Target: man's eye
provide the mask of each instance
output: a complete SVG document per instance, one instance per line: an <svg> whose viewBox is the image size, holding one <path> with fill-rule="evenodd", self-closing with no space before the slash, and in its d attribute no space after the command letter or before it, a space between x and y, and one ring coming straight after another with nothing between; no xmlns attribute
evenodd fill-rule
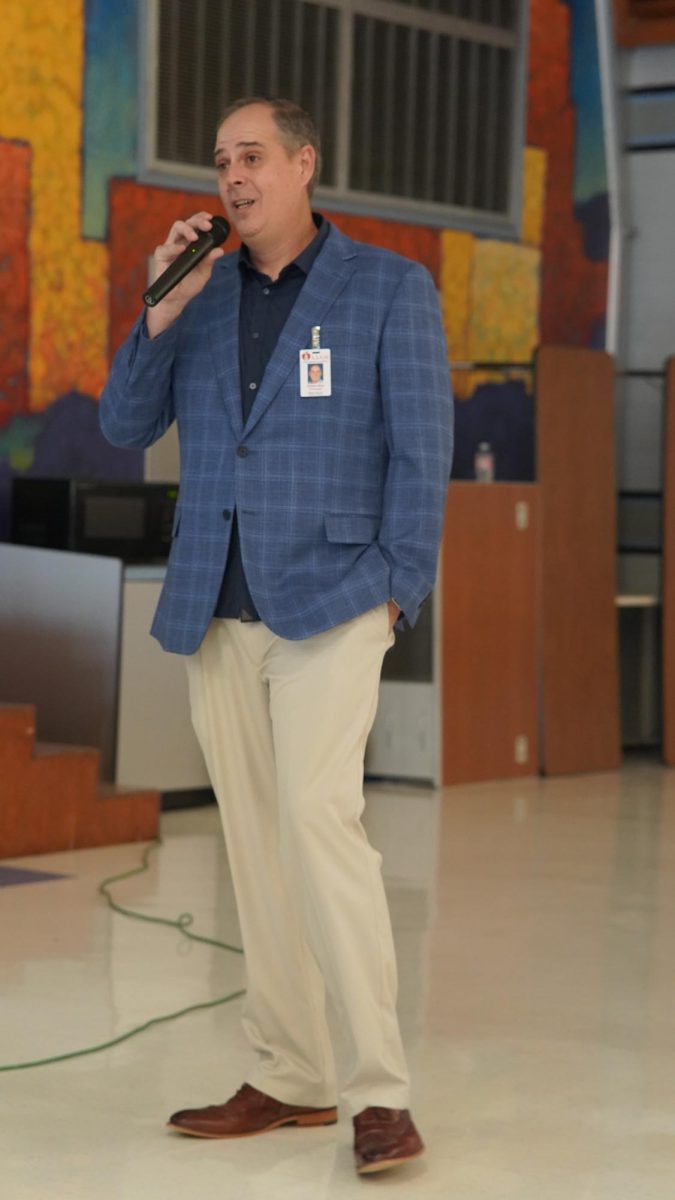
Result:
<svg viewBox="0 0 675 1200"><path fill-rule="evenodd" d="M247 155L247 161L250 162L254 162L259 160L259 156L255 153L251 153Z"/></svg>
<svg viewBox="0 0 675 1200"><path fill-rule="evenodd" d="M217 172L221 172L225 170L227 165L225 162L218 162L215 164L215 168Z"/></svg>

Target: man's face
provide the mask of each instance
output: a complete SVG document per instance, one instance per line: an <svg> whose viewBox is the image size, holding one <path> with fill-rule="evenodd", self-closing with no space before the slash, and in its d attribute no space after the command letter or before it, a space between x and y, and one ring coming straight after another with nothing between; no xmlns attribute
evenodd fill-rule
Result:
<svg viewBox="0 0 675 1200"><path fill-rule="evenodd" d="M310 382L315 383L320 382L322 378L322 368L320 364L311 364L308 373Z"/></svg>
<svg viewBox="0 0 675 1200"><path fill-rule="evenodd" d="M243 242L249 245L274 245L277 240L283 241L295 225L306 222L309 209L307 185L314 169L314 151L309 145L290 153L281 141L272 109L262 104L253 104L237 111L227 118L218 130L214 155L218 175L220 196L227 215Z"/></svg>

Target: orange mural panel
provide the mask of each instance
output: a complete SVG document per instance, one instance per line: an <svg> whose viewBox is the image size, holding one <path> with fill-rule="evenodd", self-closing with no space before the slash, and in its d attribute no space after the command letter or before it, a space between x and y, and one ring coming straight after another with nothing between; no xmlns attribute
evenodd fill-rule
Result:
<svg viewBox="0 0 675 1200"><path fill-rule="evenodd" d="M142 307L142 296L148 284L149 259L156 246L164 242L173 222L200 211L222 214L220 202L216 196L138 184L130 180L119 180L112 183L110 189L110 219L108 244L110 255L110 304L109 349L111 357L125 338ZM227 242L228 250L238 247L239 240L233 232Z"/></svg>
<svg viewBox="0 0 675 1200"><path fill-rule="evenodd" d="M199 211L222 213L219 198L211 195L138 184L130 180L113 181L110 190L110 350L111 356L127 335L142 306L142 295L148 282L148 260L157 245L164 241L173 221ZM440 230L373 218L327 213L327 217L349 237L396 251L427 266L438 285L440 275ZM233 232L227 242L227 250L236 249L241 242Z"/></svg>
<svg viewBox="0 0 675 1200"><path fill-rule="evenodd" d="M7 424L14 414L27 410L29 405L28 352L30 325L30 283L29 258L31 149L24 144L0 140L0 279L2 286L2 319L0 323L0 426Z"/></svg>
<svg viewBox="0 0 675 1200"><path fill-rule="evenodd" d="M347 236L356 240L388 249L421 263L428 268L437 286L440 286L441 262L441 230L421 225L413 225L391 220L338 213L326 213L327 217Z"/></svg>

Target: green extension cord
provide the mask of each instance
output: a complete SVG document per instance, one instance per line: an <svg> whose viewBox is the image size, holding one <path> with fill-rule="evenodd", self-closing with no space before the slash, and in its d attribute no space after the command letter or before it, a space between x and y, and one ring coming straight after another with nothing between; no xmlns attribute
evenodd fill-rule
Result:
<svg viewBox="0 0 675 1200"><path fill-rule="evenodd" d="M113 900L109 890L110 885L142 873L148 869L149 854L162 843L160 836L145 849L141 866L125 873L103 879L98 888L98 893L104 896L110 908L115 912L132 919L175 928L188 939L239 954L243 953L241 948L191 932L188 927L193 923L193 915L187 912L180 915L176 920L146 915L124 908ZM39 1060L0 1066L0 1072L23 1070L43 1066L100 1052L115 1046L159 1024L175 1020L190 1013L231 1002L244 994L244 988L211 1001L193 1005L172 1013L155 1017L117 1037L99 1045Z"/></svg>

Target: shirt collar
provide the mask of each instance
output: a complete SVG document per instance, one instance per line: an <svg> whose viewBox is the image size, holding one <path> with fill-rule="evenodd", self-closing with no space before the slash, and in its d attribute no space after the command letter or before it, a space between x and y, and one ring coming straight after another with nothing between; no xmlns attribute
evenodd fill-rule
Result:
<svg viewBox="0 0 675 1200"><path fill-rule="evenodd" d="M293 268L297 268L306 276L309 272L328 235L330 226L328 221L319 213L313 212L312 218L317 231L313 239L295 259L280 271L279 280L283 277ZM242 243L239 253L239 270L246 270L263 278L262 274L256 270L251 260L248 246Z"/></svg>

